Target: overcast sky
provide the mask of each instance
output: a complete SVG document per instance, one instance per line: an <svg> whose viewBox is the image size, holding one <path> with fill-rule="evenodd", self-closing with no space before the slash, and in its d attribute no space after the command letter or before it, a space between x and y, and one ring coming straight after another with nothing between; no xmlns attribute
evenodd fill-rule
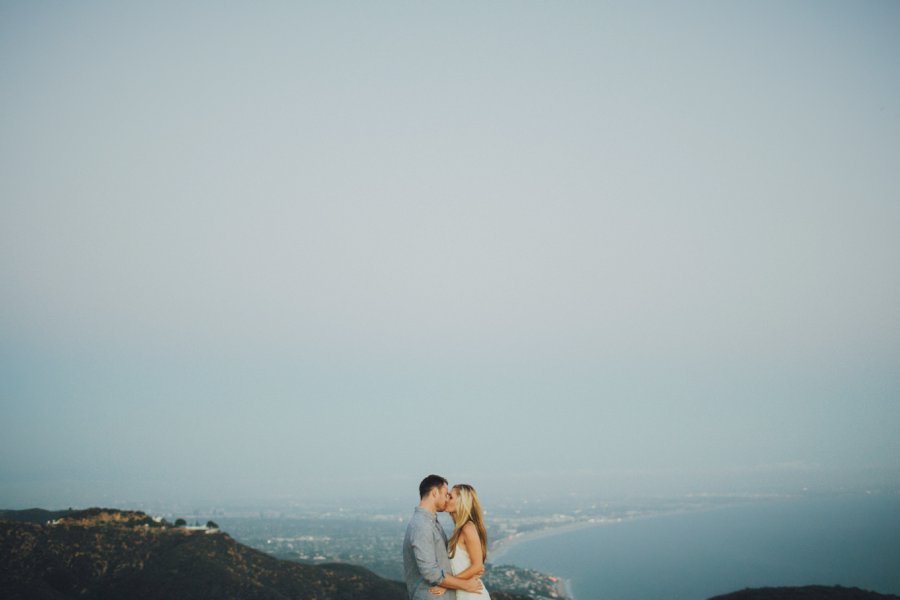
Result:
<svg viewBox="0 0 900 600"><path fill-rule="evenodd" d="M863 473L900 471L900 6L897 2L598 3L573 2L0 3L0 507L144 500L345 494L414 496L419 479L430 471L490 489L612 492L629 479L662 489L674 480L698 490L745 478L847 478Z"/></svg>

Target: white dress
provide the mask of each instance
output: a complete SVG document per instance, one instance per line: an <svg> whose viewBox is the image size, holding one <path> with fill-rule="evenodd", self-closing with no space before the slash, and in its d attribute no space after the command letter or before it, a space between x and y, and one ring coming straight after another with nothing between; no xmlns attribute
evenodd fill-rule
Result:
<svg viewBox="0 0 900 600"><path fill-rule="evenodd" d="M453 574L456 575L463 572L471 566L471 558L462 544L458 544L453 558L451 558L451 569ZM456 590L456 600L472 600L476 599L483 600L491 600L488 591L484 588L478 593L473 593L460 590Z"/></svg>

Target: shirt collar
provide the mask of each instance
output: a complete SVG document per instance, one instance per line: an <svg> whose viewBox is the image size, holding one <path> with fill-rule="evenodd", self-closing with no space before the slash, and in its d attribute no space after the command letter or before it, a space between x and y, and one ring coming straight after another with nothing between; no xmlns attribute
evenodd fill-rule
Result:
<svg viewBox="0 0 900 600"><path fill-rule="evenodd" d="M416 513L420 513L426 516L432 520L437 521L437 514L421 507L416 507L415 510Z"/></svg>

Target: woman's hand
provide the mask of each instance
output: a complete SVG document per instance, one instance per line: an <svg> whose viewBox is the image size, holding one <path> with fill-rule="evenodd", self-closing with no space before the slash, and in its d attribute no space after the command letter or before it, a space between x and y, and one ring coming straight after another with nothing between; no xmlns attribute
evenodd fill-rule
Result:
<svg viewBox="0 0 900 600"><path fill-rule="evenodd" d="M430 593L436 596L440 596L444 594L447 590L444 588L437 586L429 589Z"/></svg>

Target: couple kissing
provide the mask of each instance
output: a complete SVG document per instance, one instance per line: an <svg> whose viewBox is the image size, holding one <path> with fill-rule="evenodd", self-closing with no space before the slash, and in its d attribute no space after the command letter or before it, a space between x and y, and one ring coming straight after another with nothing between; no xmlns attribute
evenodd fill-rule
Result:
<svg viewBox="0 0 900 600"><path fill-rule="evenodd" d="M408 524L403 545L405 579L410 600L430 600L443 595L445 600L491 600L480 579L487 555L487 537L481 506L474 488L467 484L456 484L450 490L448 480L438 475L428 475L419 485L420 502ZM449 540L437 518L437 512L448 512L454 519L454 531Z"/></svg>

